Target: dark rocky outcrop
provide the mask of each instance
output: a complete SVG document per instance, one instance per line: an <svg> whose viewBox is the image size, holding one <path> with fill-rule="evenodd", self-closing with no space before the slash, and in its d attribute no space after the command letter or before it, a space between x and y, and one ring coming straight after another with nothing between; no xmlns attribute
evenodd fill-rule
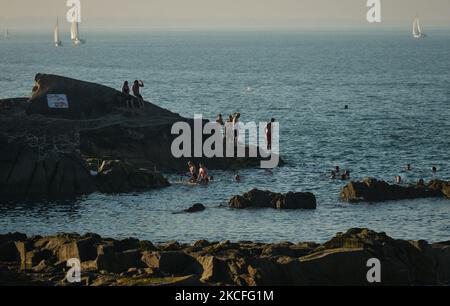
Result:
<svg viewBox="0 0 450 306"><path fill-rule="evenodd" d="M96 191L111 192L127 192L131 190L142 190L167 186L167 183L157 171L176 171L185 170L187 161L191 158L174 158L171 152L172 141L178 136L171 134L172 125L176 122L184 122L192 126L194 121L149 103L145 103L145 109L130 108L130 103L136 106L135 99L111 88L96 84L53 75L39 74L35 78L36 83L30 99L22 98L0 100L0 196L29 197L72 196ZM259 165L261 158L203 158L192 158L195 163L204 163L211 169L222 169L239 168ZM47 94L66 94L70 108L62 109L48 108ZM107 170L99 171L102 162L107 160ZM90 160L97 160L99 164L93 169ZM92 176L90 171L99 172L98 178ZM126 178L123 183L117 179L122 175Z"/></svg>
<svg viewBox="0 0 450 306"><path fill-rule="evenodd" d="M0 285L69 285L65 279L65 274L67 270L66 261L71 258L77 258L81 260L82 285L104 286L111 285L127 286L134 285L235 285L242 286L301 285L329 285L333 286L352 285L362 286L377 285L450 285L450 242L430 244L423 240L413 241L394 239L383 233L379 233L366 229L352 229L344 233L340 233L324 244L306 243L289 243L267 244L250 242L232 243L228 241L216 242L199 241L191 245L179 244L175 247L166 247L175 243L154 246L151 242L129 238L124 240L106 239L94 234L79 235L73 234L63 234L47 237L28 237L22 234L14 234L0 235ZM368 261L375 258L381 262L381 284L372 284L367 281Z"/></svg>
<svg viewBox="0 0 450 306"><path fill-rule="evenodd" d="M352 182L346 185L342 190L340 195L342 200L350 202L359 202L363 201L372 202L377 202L395 200L409 199L424 198L441 197L445 196L449 199L449 190L450 182L436 181L438 180L432 181L427 184L416 184L407 186L391 185L383 181L380 181L373 178L368 178L361 182Z"/></svg>
<svg viewBox="0 0 450 306"><path fill-rule="evenodd" d="M265 208L288 209L316 209L316 197L311 193L290 192L286 194L275 193L268 191L262 191L257 189L253 189L242 196L239 195L232 198L229 202L229 206L236 209L255 208Z"/></svg>
<svg viewBox="0 0 450 306"><path fill-rule="evenodd" d="M189 208L185 210L184 211L184 212L189 213L194 213L204 211L206 208L203 204L199 203L197 203L195 204Z"/></svg>

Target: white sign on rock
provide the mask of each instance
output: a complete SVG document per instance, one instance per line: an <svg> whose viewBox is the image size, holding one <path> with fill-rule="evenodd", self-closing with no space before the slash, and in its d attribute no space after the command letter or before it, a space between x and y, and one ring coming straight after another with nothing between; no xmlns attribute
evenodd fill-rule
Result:
<svg viewBox="0 0 450 306"><path fill-rule="evenodd" d="M68 109L69 107L69 103L66 95L64 94L47 94L47 98L48 106L49 108L58 109Z"/></svg>

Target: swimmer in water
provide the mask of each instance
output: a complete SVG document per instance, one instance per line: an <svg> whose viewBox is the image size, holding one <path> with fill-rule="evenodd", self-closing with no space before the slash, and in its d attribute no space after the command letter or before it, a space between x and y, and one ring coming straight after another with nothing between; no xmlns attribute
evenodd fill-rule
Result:
<svg viewBox="0 0 450 306"><path fill-rule="evenodd" d="M208 175L208 170L203 164L199 164L199 175L198 179L199 183L208 183L210 181L210 177Z"/></svg>
<svg viewBox="0 0 450 306"><path fill-rule="evenodd" d="M411 171L412 169L411 165L409 164L407 164L406 167L406 171Z"/></svg>
<svg viewBox="0 0 450 306"><path fill-rule="evenodd" d="M333 180L337 179L336 178L336 172L335 171L331 171L331 176L329 177Z"/></svg>
<svg viewBox="0 0 450 306"><path fill-rule="evenodd" d="M195 165L191 162L188 162L188 166L189 172L188 174L190 177L189 181L192 182L193 182L197 181L198 177L197 173L197 169Z"/></svg>
<svg viewBox="0 0 450 306"><path fill-rule="evenodd" d="M240 175L235 175L234 179L236 182L240 182L241 180L241 179Z"/></svg>
<svg viewBox="0 0 450 306"><path fill-rule="evenodd" d="M396 182L397 184L401 184L402 182L402 178L399 174L396 178Z"/></svg>

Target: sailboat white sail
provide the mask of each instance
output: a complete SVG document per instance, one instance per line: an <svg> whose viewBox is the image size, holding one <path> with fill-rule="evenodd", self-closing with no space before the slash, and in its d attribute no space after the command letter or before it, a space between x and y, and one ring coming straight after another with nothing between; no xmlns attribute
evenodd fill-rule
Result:
<svg viewBox="0 0 450 306"><path fill-rule="evenodd" d="M423 33L422 32L420 22L420 21L417 15L413 23L413 33L412 33L414 38L424 38L427 36Z"/></svg>
<svg viewBox="0 0 450 306"><path fill-rule="evenodd" d="M59 23L57 18L56 24L54 30L54 42L56 47L61 47L62 45L62 41L60 40L59 29Z"/></svg>
<svg viewBox="0 0 450 306"><path fill-rule="evenodd" d="M73 23L72 21L71 32L71 39L73 43L75 46L80 45L85 43L85 40L80 39L79 32L79 23L75 21Z"/></svg>
<svg viewBox="0 0 450 306"><path fill-rule="evenodd" d="M9 30L7 29L5 29L4 36L4 40L7 40L9 37Z"/></svg>

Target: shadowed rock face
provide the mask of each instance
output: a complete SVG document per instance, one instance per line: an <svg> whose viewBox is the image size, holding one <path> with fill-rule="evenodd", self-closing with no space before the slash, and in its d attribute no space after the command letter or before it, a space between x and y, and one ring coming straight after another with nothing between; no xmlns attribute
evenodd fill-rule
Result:
<svg viewBox="0 0 450 306"><path fill-rule="evenodd" d="M262 191L257 189L253 189L242 196L239 195L232 198L229 202L229 206L236 209L255 208L265 208L288 209L316 209L316 199L313 193L297 193L291 192L284 194L275 193L268 191Z"/></svg>
<svg viewBox="0 0 450 306"><path fill-rule="evenodd" d="M376 257L381 263L381 285L450 285L450 242L430 244L425 241L411 241L394 239L383 233L379 233L366 229L352 229L344 233L340 233L327 242L321 245L313 243L288 243L266 244L250 242L232 243L228 241L220 242L197 241L191 245L186 244L170 243L156 246L150 242L131 238L123 240L106 239L94 234L79 235L73 234L63 234L47 237L28 237L22 234L12 234L0 235L0 270L2 274L0 285L68 285L65 280L66 261L71 258L78 258L81 262L82 285L106 286L111 285L203 285L236 285L240 286L295 285L305 286L312 285L354 285L361 286L372 285L367 281L368 261Z"/></svg>
<svg viewBox="0 0 450 306"><path fill-rule="evenodd" d="M185 122L193 127L193 120L183 118L179 115L147 102L144 109L130 108L130 104L136 106L137 99L105 86L53 75L39 74L35 78L36 84L30 99L21 98L0 100L0 195L21 197L28 196L46 197L50 195L75 195L88 193L97 190L111 192L125 192L147 186L152 188L167 186L155 170L170 171L185 171L187 162L203 163L210 169L235 169L258 166L262 158L174 158L171 151L172 142L178 135L171 135L172 125L176 122ZM97 172L99 165L94 169L86 167L86 159L96 159L102 161L119 161L127 167L126 174L129 180L124 186L113 178L125 168L117 166L106 175L100 173L99 177L105 180L99 183L99 179L90 177L89 170ZM69 105L69 109L60 109L48 108L47 94L66 94Z"/></svg>
<svg viewBox="0 0 450 306"><path fill-rule="evenodd" d="M373 178L369 178L361 182L351 182L344 187L341 192L341 199L350 202L358 202L363 201L372 202L376 202L407 199L424 198L441 197L445 196L449 199L448 189L450 185L450 182L436 181L431 181L428 185L420 184L407 186L391 185L383 181L379 181Z"/></svg>

